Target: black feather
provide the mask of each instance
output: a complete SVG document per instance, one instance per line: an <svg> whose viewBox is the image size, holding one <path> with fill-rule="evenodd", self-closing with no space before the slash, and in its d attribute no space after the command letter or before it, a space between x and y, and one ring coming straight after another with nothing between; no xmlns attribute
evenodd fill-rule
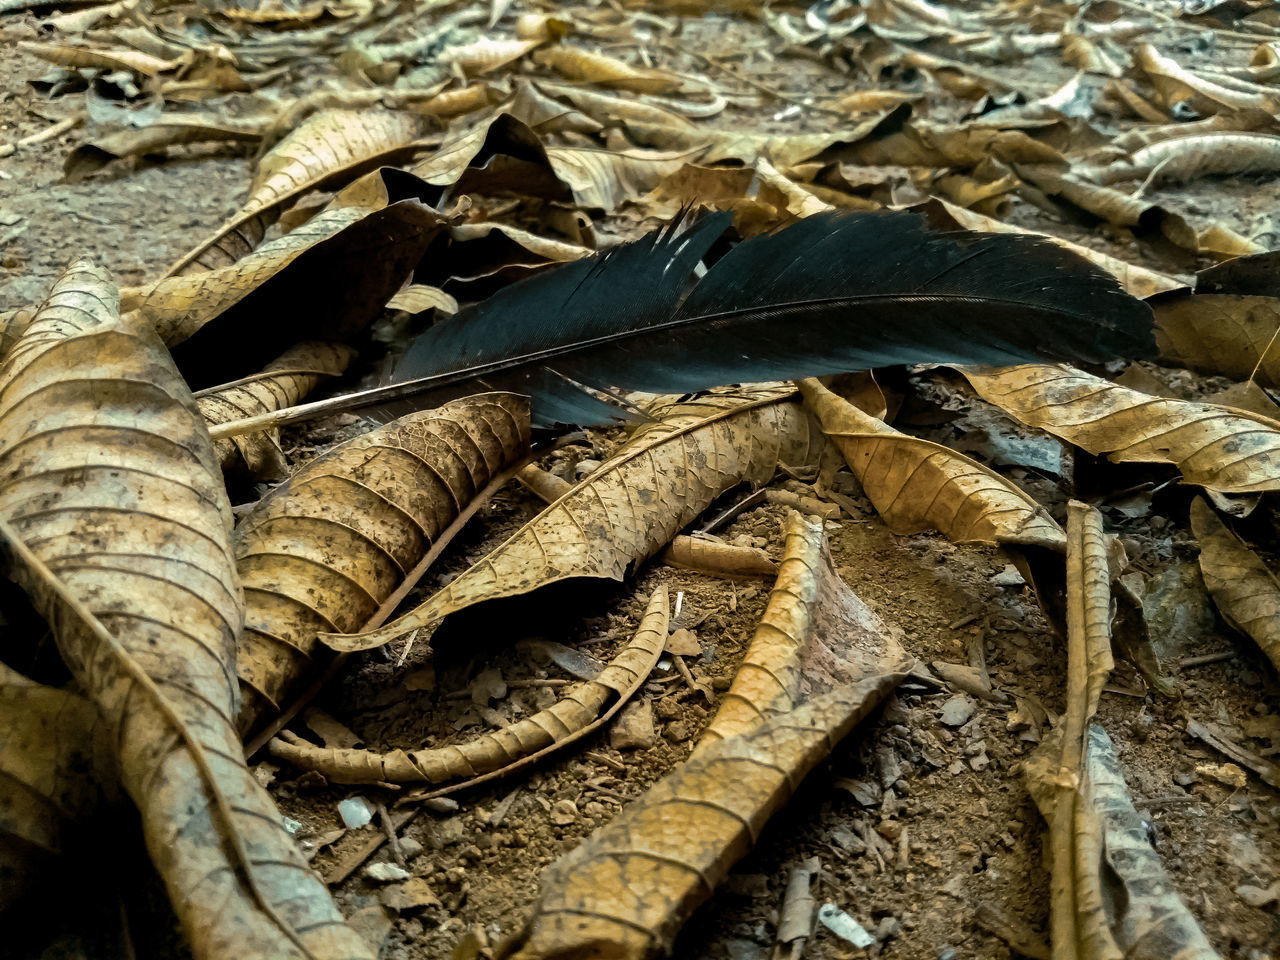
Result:
<svg viewBox="0 0 1280 960"><path fill-rule="evenodd" d="M431 328L413 343L392 376L414 400L380 404L378 413L394 416L463 393L502 388L531 395L538 423L593 423L619 416L620 409L585 388L685 392L720 384L794 378L905 363L937 362L999 364L1040 360L1080 363L1155 355L1150 308L1122 291L1116 280L1080 257L1048 241L1025 235L933 231L917 214L820 214L736 245L698 279L694 270L729 225L729 214L708 215L682 234L671 227L593 259L575 262L506 288L483 303Z"/></svg>

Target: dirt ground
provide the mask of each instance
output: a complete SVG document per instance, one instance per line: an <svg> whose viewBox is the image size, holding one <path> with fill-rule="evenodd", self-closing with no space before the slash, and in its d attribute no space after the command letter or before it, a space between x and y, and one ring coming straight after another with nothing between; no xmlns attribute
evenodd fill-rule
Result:
<svg viewBox="0 0 1280 960"><path fill-rule="evenodd" d="M885 621L898 625L921 662L985 663L1001 701L983 702L928 684L909 682L815 771L724 886L680 935L673 954L680 958L763 960L769 954L788 873L809 856L823 864L814 895L850 913L879 938L867 954L819 927L807 955L942 960L1016 957L1007 943L976 920L981 903L1021 922L1047 941L1048 876L1041 861L1042 824L1019 773L1041 730L1015 728L1013 709L1026 701L1061 711L1066 655L1032 595L995 550L951 544L937 535L892 536L849 478L855 512L827 525L839 574ZM768 598L766 581L726 581L651 563L627 582L488 617L461 617L437 638L434 691L410 690L404 682L423 662L396 664L377 652L366 655L319 702L371 748L410 747L465 738L543 708L555 694L548 688L520 688L487 705L458 697L481 670L497 667L506 681L568 677L530 642L554 640L606 661L630 637L648 595L659 582L682 594L682 616L705 650L691 668L715 693L709 699L659 670L643 692L653 707L659 739L649 750L614 749L608 731L523 775L457 796L457 810L422 813L401 831L410 873L427 880L439 903L398 913L383 908L368 865L394 862L386 845L336 890L340 905L372 934L386 933L382 957L409 960L449 956L461 937L478 929L492 943L513 932L536 895L538 873L685 757L728 683ZM1185 519L1189 494L1156 471L1120 470L1091 462L1054 472L1001 464L999 437L1021 434L995 410L970 398L964 411L941 412L931 401L962 389L949 379L925 374L915 382L906 411L912 431L990 460L1041 496L1061 522L1070 493L1095 500L1130 554L1158 651L1180 691L1172 697L1149 696L1132 666L1121 663L1102 701L1101 720L1117 746L1132 796L1176 889L1224 957L1254 960L1280 956L1280 918L1274 906L1252 907L1240 887L1267 887L1279 877L1280 795L1251 776L1241 788L1213 778L1225 759L1185 733L1188 718L1214 721L1264 757L1280 753L1277 675L1252 643L1224 626L1205 593ZM73 186L60 182L61 161L81 130L0 159L0 310L35 302L71 257L89 255L127 284L150 278L237 208L248 183L250 160L234 151L201 151L161 163L122 164ZM258 768L318 869L328 871L379 830L377 822L339 836L338 802L354 795L391 802L387 794L332 785L266 761ZM69 101L49 100L26 85L46 69L11 46L32 28L7 20L0 41L0 143L35 134L74 109ZM1241 180L1167 192L1187 212L1213 218L1251 236L1270 229L1280 197L1274 180ZM422 583L418 596L447 581L539 508L530 494L513 487L498 496ZM1009 219L1168 271L1169 260L1131 241L1104 239L1097 229L1059 224L1025 203ZM754 508L719 533L724 539L780 551L781 507ZM752 74L797 97L806 89L804 71L773 63ZM565 449L549 466L570 477L577 459L600 459L613 437ZM1269 508L1255 523L1259 544L1277 546ZM1179 373L1168 381L1195 394L1213 385ZM1180 669L1181 659L1222 651L1226 660ZM1038 435L1029 441L1050 454L1057 444ZM294 442L323 442L323 426Z"/></svg>

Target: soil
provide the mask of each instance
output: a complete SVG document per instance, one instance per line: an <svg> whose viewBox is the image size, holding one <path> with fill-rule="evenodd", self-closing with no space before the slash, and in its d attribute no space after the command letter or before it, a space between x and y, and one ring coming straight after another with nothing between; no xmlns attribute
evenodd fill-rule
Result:
<svg viewBox="0 0 1280 960"><path fill-rule="evenodd" d="M910 651L923 662L984 663L1003 702L974 701L972 717L956 728L939 719L954 690L909 682L818 767L717 894L698 912L676 942L675 957L755 960L769 955L788 874L809 856L823 864L814 896L850 914L880 938L867 953L818 926L808 956L951 960L1016 956L1005 941L976 922L978 904L990 904L1047 939L1048 876L1041 858L1044 825L1024 787L1020 769L1041 729L1014 729L1012 712L1027 700L1055 713L1063 708L1064 649L1028 588L1008 575L1009 557L987 547L951 544L938 535L893 536L849 477L845 479L854 509L827 527L840 576L886 621L901 627ZM386 932L382 957L405 960L448 956L464 935L495 942L515 931L536 896L538 873L684 759L732 675L768 597L767 581L724 580L650 563L625 583L594 587L503 619L470 618L438 636L434 690L409 690L404 679L427 665L420 656L399 665L376 651L359 660L318 703L374 749L456 742L546 707L551 688L518 688L494 703L449 697L495 666L506 680L568 678L532 641L555 641L607 661L632 634L648 594L666 582L705 650L689 666L713 691L708 699L660 669L642 693L654 709L660 739L648 750L614 750L607 731L521 776L458 795L456 810L422 812L399 835L422 849L406 866L428 883L440 903L397 914L380 905L384 886L366 874L368 864L395 862L386 845L334 891L343 909L371 932ZM1227 760L1185 733L1188 718L1214 721L1264 756L1280 752L1277 675L1252 643L1222 624L1203 589L1186 520L1189 493L1164 483L1170 475L1077 461L1054 473L1004 464L991 439L1001 414L969 396L960 415L937 412L936 399L963 389L942 375L924 374L908 385L907 429L986 458L1040 495L1061 521L1067 495L1087 496L1103 508L1110 530L1122 537L1144 590L1158 652L1180 691L1170 698L1147 694L1135 668L1121 662L1103 699L1100 719L1117 746L1133 800L1178 892L1224 957L1254 960L1280 955L1280 915L1248 904L1237 888L1272 884L1280 851L1280 795L1250 775L1242 787L1225 785L1211 774ZM248 156L199 150L164 162L118 164L80 184L61 183L62 158L85 134L76 130L0 161L0 311L36 302L69 259L89 255L129 285L152 277L236 209L250 177ZM391 803L394 794L334 786L285 766L263 761L258 768L318 869L327 873L381 829L376 822L341 835L338 802L354 795ZM5 21L0 62L0 143L34 134L77 109L73 97L47 99L26 84L47 69L12 45L35 34L30 19ZM1161 190L1161 200L1253 236L1268 228L1280 195L1274 179ZM531 494L512 486L485 509L423 582L418 597L451 578L539 509ZM1166 271L1189 273L1196 262L1171 263L1140 241L1105 238L1095 227L1055 223L1037 208L1021 203L1009 219ZM795 99L846 82L808 62L747 59L752 79ZM719 531L724 539L780 551L781 508L765 504ZM758 129L821 127L827 118L774 119L786 102L770 101L729 111ZM686 50L724 32L765 28L711 19L684 35ZM561 453L556 468L607 453L615 438L606 434ZM1028 74L1068 79L1070 71L1051 57L1026 62ZM1227 659L1181 670L1179 660L1222 651ZM299 451L333 427L292 435ZM663 62L696 71L700 62L679 54ZM1260 543L1273 546L1276 532L1257 519Z"/></svg>

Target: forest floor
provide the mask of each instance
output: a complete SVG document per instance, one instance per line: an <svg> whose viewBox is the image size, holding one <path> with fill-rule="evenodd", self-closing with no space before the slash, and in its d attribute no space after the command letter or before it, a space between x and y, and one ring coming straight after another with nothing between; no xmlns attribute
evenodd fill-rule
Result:
<svg viewBox="0 0 1280 960"><path fill-rule="evenodd" d="M675 942L677 958L768 958L790 869L813 856L823 865L813 895L850 913L878 938L868 954L819 925L809 956L952 960L1019 956L980 916L1002 914L1048 941L1049 875L1041 858L1045 826L1023 783L1022 764L1064 702L1065 646L1006 557L990 546L951 543L939 533L893 536L852 480L843 514L826 527L840 577L885 621L900 628L909 651L925 664L941 661L985 668L1000 700L985 700L911 680L819 766ZM548 688L514 686L498 701L451 696L494 667L506 682L567 677L535 641L555 641L607 661L633 633L647 597L659 583L682 596L681 619L704 649L689 665L711 694L671 681L669 660L641 694L652 705L656 739L649 748L615 748L608 730L519 776L457 795L456 808L421 812L400 832L410 874L426 880L438 902L396 913L367 867L393 859L386 845L334 889L339 904L396 960L449 956L460 937L478 929L492 943L513 932L536 897L539 873L687 757L731 678L769 596L767 580L726 580L650 562L629 580L495 616L462 615L435 637L432 689L405 682L426 665L425 652L400 663L376 651L360 657L315 703L373 749L445 743L505 724L548 705ZM1205 590L1186 516L1193 490L1140 467L1116 467L1036 432L975 398L959 376L935 369L905 376L898 428L966 452L1025 485L1061 523L1072 496L1095 503L1126 548L1157 654L1178 689L1173 697L1150 693L1135 668L1122 661L1102 697L1099 719L1115 742L1134 804L1178 893L1223 957L1251 960L1280 956L1280 919L1274 902L1255 904L1248 893L1280 880L1280 794L1253 776L1233 781L1222 756L1187 733L1188 719L1210 720L1265 757L1280 753L1280 701L1276 672L1250 640L1224 625ZM254 160L243 148L181 147L164 157L118 162L74 184L62 179L67 151L99 133L92 120L0 159L0 311L35 304L71 258L88 255L128 286L149 280L240 208ZM733 99L716 126L760 132L821 132L838 119L803 105L840 97L866 79L786 48L760 19L688 16L678 44L649 51L656 67L702 74ZM355 794L377 803L395 798L375 788L342 787L261 757L256 768L322 874L348 859L380 826L344 830L337 805ZM1252 174L1161 186L1149 198L1200 222L1221 224L1274 250L1279 241L1280 180ZM0 142L16 142L82 111L78 93L53 97L30 86L51 68L15 44L44 35L34 14L0 19ZM1000 219L1184 278L1216 259L1085 218L1057 219L1016 191L1006 195ZM532 495L513 485L497 495L422 580L415 600L448 582L542 507ZM1194 68L1218 57L1243 64L1251 45L1226 33L1210 51L1191 42L1213 31L1160 19L1144 39ZM1056 90L1076 72L1054 48L995 68L1030 100ZM1143 363L1124 373L1131 385L1196 400L1223 388L1225 380ZM724 540L780 553L784 507L764 503L717 532ZM541 464L572 480L580 462L607 458L619 437L605 430L561 449ZM295 464L351 430L346 419L288 429L283 448ZM598 235L629 237L651 222L640 205L622 204L595 223ZM1269 504L1247 521L1265 554L1277 541ZM920 89L921 75L905 69L879 82L882 88ZM930 116L961 122L962 106L944 101ZM1101 117L1097 127L1112 132L1134 122ZM729 66L712 74L693 50ZM245 486L237 499L248 504L264 489ZM910 202L919 187L904 187L894 200Z"/></svg>

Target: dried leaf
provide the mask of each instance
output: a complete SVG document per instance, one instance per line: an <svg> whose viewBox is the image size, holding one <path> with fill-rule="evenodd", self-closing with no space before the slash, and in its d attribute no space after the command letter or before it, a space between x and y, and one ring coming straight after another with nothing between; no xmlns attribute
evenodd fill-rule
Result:
<svg viewBox="0 0 1280 960"><path fill-rule="evenodd" d="M325 210L296 230L268 243L237 263L206 272L167 278L149 286L125 291L124 308L137 310L174 349L174 356L190 382L204 387L221 381L230 373L251 373L303 337L341 341L366 327L405 280L443 222L440 216L413 197L414 184L376 171L347 187Z"/></svg>
<svg viewBox="0 0 1280 960"><path fill-rule="evenodd" d="M1183 182L1209 176L1280 172L1280 136L1264 133L1236 133L1211 133L1161 141L1134 152L1125 163L1116 163L1104 168L1088 171L1101 183L1108 184L1130 181L1150 180L1155 183Z"/></svg>
<svg viewBox="0 0 1280 960"><path fill-rule="evenodd" d="M666 551L662 555L663 562L669 565L690 569L700 573L722 577L772 577L778 574L778 564L764 551L757 548L730 544L704 537L680 535L674 538Z"/></svg>
<svg viewBox="0 0 1280 960"><path fill-rule="evenodd" d="M1034 499L996 472L947 447L901 433L839 398L815 379L800 382L802 393L827 435L834 441L890 529L900 535L936 528L953 541L1045 547L1060 553L1064 548L1063 531Z"/></svg>
<svg viewBox="0 0 1280 960"><path fill-rule="evenodd" d="M1265 562L1227 527L1204 499L1197 497L1192 503L1190 516L1192 533L1200 545L1200 567L1208 590L1224 619L1236 629L1252 638L1276 666L1280 669L1280 583Z"/></svg>
<svg viewBox="0 0 1280 960"><path fill-rule="evenodd" d="M574 690L551 707L494 732L463 743L431 749L377 753L365 750L322 748L300 741L288 742L277 739L271 743L271 754L305 768L317 770L335 783L441 783L457 779L469 780L510 768L518 761L528 761L571 744L622 707L648 676L663 651L668 631L668 594L665 585L654 592L635 636L598 676Z"/></svg>
<svg viewBox="0 0 1280 960"><path fill-rule="evenodd" d="M615 58L565 44L550 47L535 54L534 58L539 64L550 67L571 80L588 82L600 87L659 94L678 90L684 83L679 77L664 71L635 67Z"/></svg>
<svg viewBox="0 0 1280 960"><path fill-rule="evenodd" d="M612 212L628 200L634 199L653 189L663 178L681 167L690 156L690 151L655 151L635 150L624 152L572 147L547 147L546 152L555 175L571 189L575 201L579 206Z"/></svg>
<svg viewBox="0 0 1280 960"><path fill-rule="evenodd" d="M424 640L446 616L485 600L521 595L562 580L579 577L622 580L629 568L659 551L679 531L723 493L741 483L766 483L782 462L794 468L814 462L823 444L819 433L794 399L790 386L768 386L749 389L717 391L689 401L661 399L649 411L651 417L618 452L583 481L419 607L378 631L351 636L325 636L324 641L337 650L369 649L410 633Z"/></svg>
<svg viewBox="0 0 1280 960"><path fill-rule="evenodd" d="M997 405L1025 424L1043 429L1096 455L1107 454L1113 462L1169 463L1181 470L1184 481L1224 493L1244 493L1280 489L1280 423L1238 409L1156 397L1110 383L1065 365L1033 364L997 369L966 368L963 373L982 398Z"/></svg>
<svg viewBox="0 0 1280 960"><path fill-rule="evenodd" d="M777 716L746 734L708 744L623 810L610 823L542 873L538 903L513 960L601 956L629 960L666 954L681 924L750 849L768 819L782 807L800 780L892 690L905 673L886 673L867 677Z"/></svg>
<svg viewBox="0 0 1280 960"><path fill-rule="evenodd" d="M1171 58L1161 55L1153 44L1145 43L1137 46L1134 52L1134 64L1150 79L1166 109L1171 110L1184 100L1191 99L1193 108L1205 113L1215 112L1222 108L1263 110L1273 114L1280 110L1280 96L1271 88L1225 77L1211 79L1197 74L1183 67Z"/></svg>
<svg viewBox="0 0 1280 960"><path fill-rule="evenodd" d="M398 310L413 314L424 313L429 310L434 310L443 315L453 315L460 309L455 298L436 287L418 284L410 284L396 293L387 301L386 308L390 310Z"/></svg>
<svg viewBox="0 0 1280 960"><path fill-rule="evenodd" d="M182 144L217 142L255 143L261 138L265 124L259 123L230 125L203 118L185 119L173 118L141 128L128 128L78 145L65 159L63 170L66 181L76 183L117 159L158 153L171 146Z"/></svg>
<svg viewBox="0 0 1280 960"><path fill-rule="evenodd" d="M465 74L471 76L488 73L500 67L517 60L538 46L542 41L538 39L527 39L501 40L487 37L472 43L448 48L440 56L440 63L455 65Z"/></svg>
<svg viewBox="0 0 1280 960"><path fill-rule="evenodd" d="M321 382L343 373L357 354L356 350L345 345L320 341L305 341L287 351L256 375L194 394L200 413L208 424L214 425L295 405ZM272 431L214 441L214 450L224 470L241 463L255 477L282 479L289 470L278 442L278 435Z"/></svg>
<svg viewBox="0 0 1280 960"><path fill-rule="evenodd" d="M1093 719L1103 686L1113 666L1110 651L1110 574L1100 513L1084 504L1072 501L1068 510L1068 671L1065 716L1024 764L1028 789L1048 823L1051 866L1051 928L1054 957L1070 960L1162 960L1174 956L1191 960L1214 960L1217 956L1169 883L1157 854L1149 846L1145 824L1128 799L1123 775L1105 732Z"/></svg>
<svg viewBox="0 0 1280 960"><path fill-rule="evenodd" d="M791 511L783 526L784 553L767 605L733 681L718 710L695 747L695 754L715 742L750 733L769 719L794 709L803 701L866 677L909 668L910 659L883 623L840 579L831 560L822 520Z"/></svg>
<svg viewBox="0 0 1280 960"><path fill-rule="evenodd" d="M411 145L419 131L419 120L411 114L377 109L358 110L324 110L312 115L261 158L249 195L240 211L166 271L166 277L187 275L234 264L255 247L283 204L308 191L351 179L416 148Z"/></svg>
<svg viewBox="0 0 1280 960"><path fill-rule="evenodd" d="M607 94L596 90L539 78L532 84L544 94L566 101L589 117L606 126L615 126L619 124L638 123L660 127L683 128L694 128L693 124L680 114L652 103L636 99Z"/></svg>
<svg viewBox="0 0 1280 960"><path fill-rule="evenodd" d="M75 69L80 68L109 71L124 70L150 77L177 70L182 64L182 60L165 60L136 50L89 48L77 46L67 43L40 43L20 40L17 45L19 49L40 59L58 66Z"/></svg>
<svg viewBox="0 0 1280 960"><path fill-rule="evenodd" d="M498 473L526 454L530 431L527 400L508 394L488 394L453 402L437 409L410 415L341 445L310 462L258 504L238 525L233 543L247 604L246 627L237 662L245 701L237 724L244 731L281 707L291 688L317 672L317 633L361 629L464 506Z"/></svg>
<svg viewBox="0 0 1280 960"><path fill-rule="evenodd" d="M17 557L16 574L52 627L63 659L98 709L119 761L123 785L141 812L145 838L197 959L261 955L344 959L373 956L348 927L287 833L273 804L247 769L230 716L235 698L234 649L244 612L229 545L230 509L210 441L194 402L160 342L146 326L117 317L115 288L107 276L81 260L65 274L0 369L0 454L7 462L0 497L0 531ZM32 403L57 414L32 418Z"/></svg>
<svg viewBox="0 0 1280 960"><path fill-rule="evenodd" d="M1280 325L1280 299L1268 296L1199 293L1177 298L1159 298L1153 302L1158 347L1163 361L1188 367L1199 372L1227 376L1237 380L1253 379L1268 387L1280 387L1280 350L1275 343Z"/></svg>

